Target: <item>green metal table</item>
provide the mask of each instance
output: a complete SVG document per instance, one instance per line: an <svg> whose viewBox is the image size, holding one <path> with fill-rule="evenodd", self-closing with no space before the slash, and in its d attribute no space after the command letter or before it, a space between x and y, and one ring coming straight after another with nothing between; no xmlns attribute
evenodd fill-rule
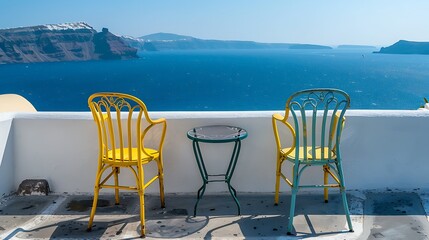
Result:
<svg viewBox="0 0 429 240"><path fill-rule="evenodd" d="M211 126L206 126L194 128L188 131L187 134L188 138L193 141L193 148L196 159L203 182L203 184L199 189L197 193L197 200L194 207L194 216L196 216L197 207L199 202L202 198L206 189L206 185L210 182L224 182L228 184L228 189L236 204L238 209L238 215L240 215L240 205L237 196L236 190L232 187L230 182L234 172L237 162L241 147L241 140L247 137L247 131L239 127L220 125L213 125ZM208 174L204 162L199 144L200 142L207 143L228 143L232 142L235 143L232 155L227 170L225 174ZM210 177L220 177L225 177L221 179L210 179Z"/></svg>

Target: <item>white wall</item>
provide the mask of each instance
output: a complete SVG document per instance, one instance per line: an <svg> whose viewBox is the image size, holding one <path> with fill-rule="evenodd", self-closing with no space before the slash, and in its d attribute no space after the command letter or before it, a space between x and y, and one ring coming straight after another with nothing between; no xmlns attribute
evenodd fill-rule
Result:
<svg viewBox="0 0 429 240"><path fill-rule="evenodd" d="M427 188L429 183L429 161L428 156L429 111L383 111L351 110L347 112L347 120L342 139L343 166L348 189L395 188ZM39 112L26 114L18 113L13 120L13 151L4 151L9 163L0 165L0 173L7 172L7 178L14 177L12 189L16 189L22 180L38 178L47 179L53 192L92 192L95 176L97 156L97 138L96 127L90 113L48 113ZM275 164L275 142L273 136L271 122L272 110L262 112L151 112L153 118L166 117L168 124L164 155L166 192L194 192L201 186L201 178L194 158L191 141L186 137L186 132L193 127L214 124L236 125L245 128L249 135L247 139L243 140L241 152L232 182L238 191L249 192L272 192L274 188ZM221 173L226 169L232 149L233 144L203 144L202 149L208 169L211 173ZM321 175L319 169L312 169L305 175L312 181L321 182ZM226 191L225 184L219 183L209 183L208 192ZM4 192L11 181L2 182L0 191ZM148 166L145 175L153 175L156 169ZM133 183L131 174L120 182ZM154 184L148 191L156 193L158 184ZM289 190L284 182L282 189ZM10 146L10 137L5 145ZM284 167L286 174L291 171ZM4 125L0 120L0 128ZM6 176L0 176L1 181Z"/></svg>
<svg viewBox="0 0 429 240"><path fill-rule="evenodd" d="M15 170L14 172L13 151L13 127L12 123L14 115L9 113L0 114L0 197L8 195L15 190L14 185L15 185L14 180L14 176Z"/></svg>
<svg viewBox="0 0 429 240"><path fill-rule="evenodd" d="M342 147L345 172L349 188L357 188L361 189L374 188L428 188L429 184L429 143L428 139L429 127L429 111L351 111L347 120L347 127L342 139Z"/></svg>

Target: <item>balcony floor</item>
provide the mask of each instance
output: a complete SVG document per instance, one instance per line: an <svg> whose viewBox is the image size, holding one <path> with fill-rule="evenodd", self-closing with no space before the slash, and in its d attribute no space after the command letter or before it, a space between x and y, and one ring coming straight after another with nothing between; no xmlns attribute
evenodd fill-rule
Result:
<svg viewBox="0 0 429 240"><path fill-rule="evenodd" d="M356 239L428 239L429 233L427 214L429 202L429 194L421 190L407 191L348 191L348 199L355 233L348 232L340 196L335 189L330 196L330 203L324 203L322 193L300 193L297 198L297 204L294 224L297 238ZM262 239L278 238L287 239L297 239L286 235L290 198L290 194L282 193L279 206L273 206L273 194L261 194L239 193L238 197L242 207L242 215L237 217L236 205L228 194L206 195L200 202L197 217L192 217L196 194L170 194L166 196L166 209L159 208L159 197L154 195L146 195L146 228L148 239L194 238L241 239L245 238ZM139 210L138 197L134 194L123 192L121 196L121 205L115 206L113 194L101 195L92 232L86 232L86 228L91 204L92 195L82 195L54 194L47 196L14 196L2 199L0 207L0 239L133 239L139 237Z"/></svg>

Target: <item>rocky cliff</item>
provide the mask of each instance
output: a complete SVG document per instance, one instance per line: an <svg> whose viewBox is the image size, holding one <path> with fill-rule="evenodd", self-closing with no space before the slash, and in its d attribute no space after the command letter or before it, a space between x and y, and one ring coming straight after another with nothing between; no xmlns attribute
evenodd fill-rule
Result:
<svg viewBox="0 0 429 240"><path fill-rule="evenodd" d="M429 42L415 42L411 41L401 40L388 47L382 47L379 52L373 52L375 53L396 54L429 54Z"/></svg>
<svg viewBox="0 0 429 240"><path fill-rule="evenodd" d="M42 62L73 61L80 61L110 59L124 59L137 58L136 52L137 50L125 44L122 39L109 32L105 27L102 32L98 32L86 23L69 23L67 24L54 24L6 29L0 30L0 63L19 63Z"/></svg>

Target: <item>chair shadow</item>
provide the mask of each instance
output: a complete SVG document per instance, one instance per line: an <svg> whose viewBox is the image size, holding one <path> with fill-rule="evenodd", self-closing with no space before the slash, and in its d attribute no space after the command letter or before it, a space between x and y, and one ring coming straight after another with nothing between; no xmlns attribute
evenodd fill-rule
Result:
<svg viewBox="0 0 429 240"><path fill-rule="evenodd" d="M280 216L259 218L254 216L244 217L239 220L228 223L209 230L205 235L203 239L211 239L214 237L220 237L214 232L227 228L232 225L236 224L240 226L241 233L244 238L301 238L299 239L308 238L312 238L324 236L333 235L344 233L348 233L348 231L340 231L320 232L316 232L312 224L312 223L305 214L305 218L309 221L307 223L312 231L308 232L296 232L296 234L292 236L286 235L287 221L287 216ZM279 225L280 222L283 225Z"/></svg>
<svg viewBox="0 0 429 240"><path fill-rule="evenodd" d="M241 233L237 236L242 236L245 238L297 238L304 238L317 237L341 234L346 238L349 231L346 226L346 219L344 213L340 194L331 194L329 203L325 203L323 199L323 195L319 195L302 194L297 197L296 213L294 218L295 236L287 236L287 228L289 213L290 199L290 195L285 195L280 198L280 202L278 206L274 206L274 195L257 196L247 195L239 197L242 207L242 216L235 220L225 222L224 224L208 230L204 236L205 240L215 237L234 237L235 235L218 236L223 232L227 232L235 225L239 227ZM223 209L212 212L217 217L210 217L210 220L226 217L226 211L232 212L236 209L230 208L227 210ZM232 200L228 205L233 206ZM212 207L212 204L207 204L208 207Z"/></svg>
<svg viewBox="0 0 429 240"><path fill-rule="evenodd" d="M290 194L281 194L279 206L274 206L274 194L255 194L237 193L241 206L241 216L237 216L237 207L229 194L207 195L200 201L196 218L191 216L196 199L194 195L167 195L166 201L167 205L165 209L160 208L159 196L146 196L146 233L148 238L182 238L187 237L208 238L231 238L235 237L254 238L290 238L286 236L290 203ZM114 205L114 195L101 196L92 232L86 232L91 201L91 196L70 196L46 221L42 221L30 229L17 228L7 236L3 235L4 239L13 239L18 237L39 238L46 237L62 239L66 238L91 239L109 238L114 239L131 239L139 236L139 210L138 197L132 194L121 197L121 206ZM294 219L294 230L292 238L328 237L339 234L345 238L349 237L340 194L332 192L328 203L324 203L322 194L311 194L301 193L297 197L296 213ZM417 194L405 193L366 193L366 201L352 194L348 195L352 215L356 217L375 217L374 222L378 224L378 218L390 217L393 224L397 216L413 219L417 216L425 219L425 213ZM23 199L22 204L18 204L14 207L2 208L3 215L22 217L38 213L34 209L40 202L35 201L29 202ZM359 207L353 206L357 202L361 203ZM48 198L47 202L52 202L54 198Z"/></svg>
<svg viewBox="0 0 429 240"><path fill-rule="evenodd" d="M82 195L70 196L56 208L54 212L48 214L49 218L39 214L47 207L57 203L55 202L56 196L41 196L19 197L18 200L5 208L1 208L2 214L11 218L15 216L19 219L29 216L37 216L34 224L30 222L22 227L15 228L8 233L3 233L3 239L14 239L20 237L42 239L48 238L65 239L69 238L74 239L98 239L102 238L115 239L134 239L140 236L139 200L137 194L125 194L121 195L121 202L118 206L114 204L114 194L100 196L97 209L96 216L93 223L92 231L87 232L89 214L92 204L92 196L88 195ZM184 237L198 231L207 225L208 218L192 219L188 214L188 210L173 205L172 207L163 209L160 208L159 196L149 196L145 196L146 202L146 234L148 237L173 238ZM173 199L168 199L168 202L173 202Z"/></svg>
<svg viewBox="0 0 429 240"><path fill-rule="evenodd" d="M48 238L82 238L83 235L81 231L77 235L75 230L80 230L87 226L87 221L80 221L83 219L87 218L86 215L85 217L81 217L65 221L61 221L56 223L45 225L41 227L38 227L30 229L17 228L6 236L5 235L4 240L20 238L19 234L25 233L29 237L40 238L44 238L39 235L44 235L45 231L49 231L50 228L55 228L54 232ZM100 239L104 232L99 231L95 231L89 236L84 237L90 239L88 238ZM100 224L100 228L108 226L106 222L105 224Z"/></svg>

